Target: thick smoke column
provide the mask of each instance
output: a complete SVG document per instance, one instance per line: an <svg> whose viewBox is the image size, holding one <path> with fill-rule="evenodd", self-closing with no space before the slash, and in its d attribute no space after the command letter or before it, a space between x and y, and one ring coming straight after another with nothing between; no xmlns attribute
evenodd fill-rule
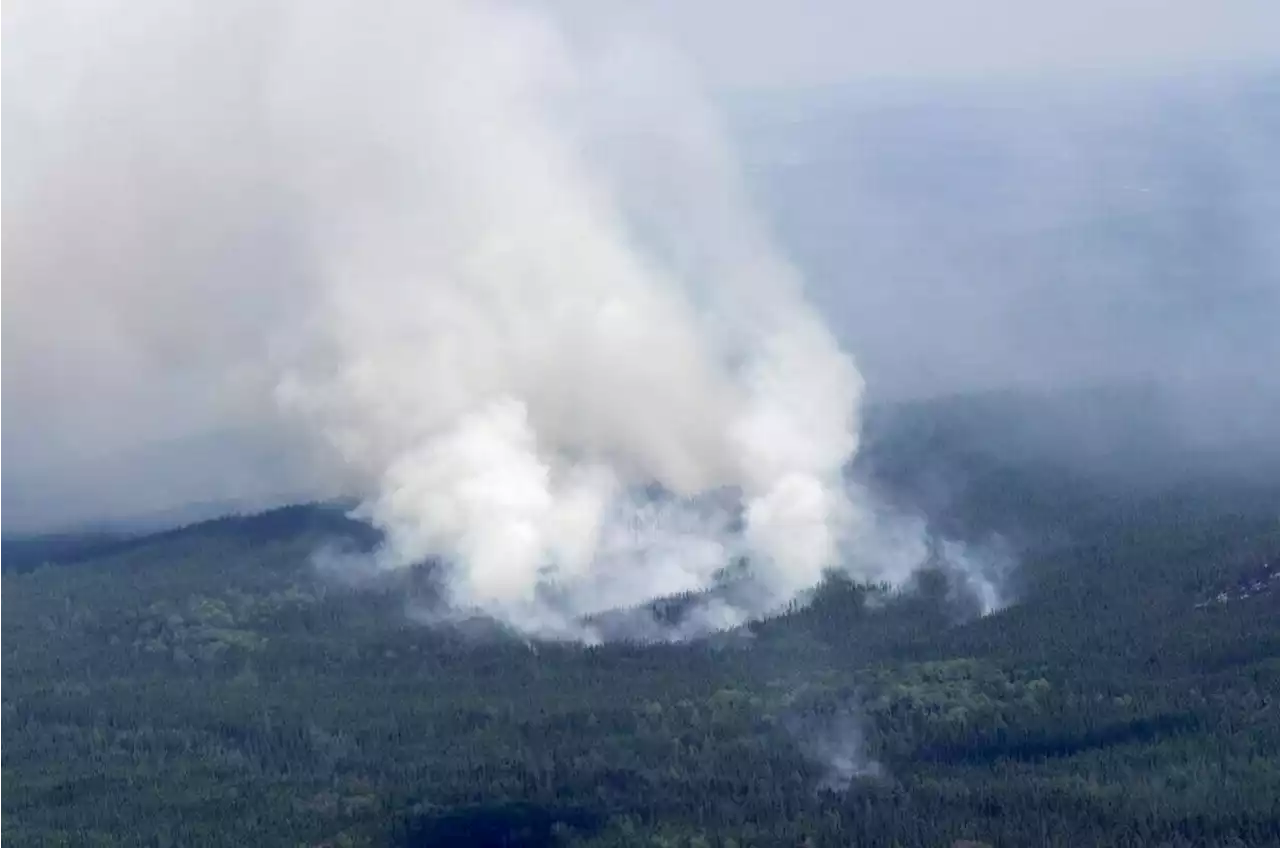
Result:
<svg viewBox="0 0 1280 848"><path fill-rule="evenodd" d="M553 15L524 4L467 2L120 4L21 7L6 37L6 68L22 96L5 104L28 123L14 147L27 167L5 189L10 286L5 302L23 353L49 351L71 372L101 370L120 410L145 386L167 402L162 420L237 427L258 445L303 445L309 472L290 486L360 497L359 512L387 534L376 564L389 570L438 559L451 607L489 614L532 634L596 639L583 618L733 581L733 589L693 614L706 627L727 626L786 606L843 561L846 547L876 531L841 474L857 449L861 377L803 296L801 282L756 217L712 113L674 59L636 36L559 24ZM51 394L47 379L8 385L32 404ZM120 441L157 421L120 419ZM60 342L40 329L57 321Z"/></svg>
<svg viewBox="0 0 1280 848"><path fill-rule="evenodd" d="M298 196L305 198L320 290L302 349L279 386L279 400L358 472L367 496L359 512L388 533L380 562L394 568L435 556L445 562L449 600L539 633L575 633L580 617L666 595L706 589L741 554L751 559L755 601L739 615L761 614L790 602L835 564L851 517L841 472L855 451L860 377L801 295L799 282L756 223L705 106L654 68L635 45L575 46L542 18L506 6L436 3L426 15L416 7L308 6L300 12L274 73L272 111ZM693 501L739 491L745 510L741 543L730 542L723 514L695 517ZM672 506L659 510L636 492L654 483L672 494Z"/></svg>

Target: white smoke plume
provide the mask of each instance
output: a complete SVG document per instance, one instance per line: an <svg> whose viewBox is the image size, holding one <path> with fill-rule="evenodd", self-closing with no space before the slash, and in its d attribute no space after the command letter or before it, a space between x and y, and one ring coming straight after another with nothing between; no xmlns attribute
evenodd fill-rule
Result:
<svg viewBox="0 0 1280 848"><path fill-rule="evenodd" d="M782 724L796 741L797 745L807 758L823 766L825 772L818 785L818 789L839 793L845 791L857 779L882 777L886 773L883 765L868 753L863 718L860 712L854 706L845 706L832 709L813 709L796 713L786 718Z"/></svg>
<svg viewBox="0 0 1280 848"><path fill-rule="evenodd" d="M880 777L885 773L881 764L867 755L859 720L852 714L841 715L828 729L825 736L818 741L814 755L826 764L828 771L820 787L835 792L844 792L857 778Z"/></svg>
<svg viewBox="0 0 1280 848"><path fill-rule="evenodd" d="M745 557L751 587L700 611L710 629L782 609L820 581L871 524L862 496L851 498L842 472L857 450L861 377L804 297L802 283L754 213L712 112L677 60L637 36L559 27L554 16L526 5L479 2L50 5L64 16L25 7L17 23L27 49L7 62L25 85L42 71L41 34L74 57L56 100L19 101L33 130L18 142L30 172L5 186L6 213L17 210L5 302L40 324L38 290L55 280L72 301L61 320L96 330L59 355L146 363L137 378L182 388L186 414L269 434L272 444L303 444L308 490L355 494L363 516L387 534L377 565L394 570L434 558L443 564L449 605L490 615L532 635L597 639L584 618L716 586ZM246 245L275 232L266 261L245 262Z"/></svg>
<svg viewBox="0 0 1280 848"><path fill-rule="evenodd" d="M939 558L942 566L950 575L953 581L953 593L979 616L990 615L1008 606L1011 602L1008 579L1013 569L1014 558L1003 539L995 537L981 544L965 544L951 540L940 540L939 545Z"/></svg>

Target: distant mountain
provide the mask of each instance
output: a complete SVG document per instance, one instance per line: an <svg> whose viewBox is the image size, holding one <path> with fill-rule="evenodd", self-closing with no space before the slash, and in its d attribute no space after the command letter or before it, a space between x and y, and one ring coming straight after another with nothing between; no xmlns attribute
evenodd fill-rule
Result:
<svg viewBox="0 0 1280 848"><path fill-rule="evenodd" d="M325 538L344 538L366 549L376 544L379 534L368 525L348 517L346 503L313 503L288 506L248 515L233 513L157 531L146 528L145 522L122 523L113 529L26 535L6 534L0 542L0 564L5 572L25 572L45 564L69 565L127 553L147 546L232 539L250 545L286 541L309 534ZM172 516L184 516L185 512L177 509Z"/></svg>
<svg viewBox="0 0 1280 848"><path fill-rule="evenodd" d="M1243 498L1247 492L1276 490L1280 485L1274 458L1188 448L1166 413L1162 393L1147 383L1113 383L1051 394L1009 390L876 405L867 410L862 450L848 473L869 482L877 492L913 511L923 513L953 536L980 535L990 531L1021 532L1060 521L1066 502L1075 520L1107 508L1111 498L1217 486ZM138 516L87 523L48 533L6 533L3 538L3 570L25 571L46 562L69 563L83 561L157 541L182 537L233 534L253 543L321 530L356 538L371 546L377 532L345 515L354 501L302 504L252 514L228 500L184 505ZM650 495L664 496L653 486Z"/></svg>

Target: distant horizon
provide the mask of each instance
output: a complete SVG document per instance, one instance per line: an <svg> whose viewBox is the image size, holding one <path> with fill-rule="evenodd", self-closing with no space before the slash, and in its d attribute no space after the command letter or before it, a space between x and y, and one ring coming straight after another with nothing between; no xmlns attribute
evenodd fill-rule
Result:
<svg viewBox="0 0 1280 848"><path fill-rule="evenodd" d="M332 507L350 510L359 506L359 497L340 494L316 495L304 492L282 493L251 498L228 497L173 503L141 511L44 518L17 523L6 520L0 527L0 536L11 540L28 538L102 534L143 535L232 516L250 516L296 506ZM885 418L920 408L942 410L952 403L979 404L1007 401L1051 402L1058 409L1063 402L1079 401L1096 404L1120 394L1131 394L1148 402L1159 399L1159 384L1153 380L1136 377L1064 386L1008 385L943 393L924 394L887 400L871 400L864 409L864 438L870 434L866 421L875 429ZM1182 458L1208 460L1212 469L1215 456L1211 448L1192 451ZM1126 434L1116 431L1103 431L1103 438L1123 440ZM1080 446L1073 443L1063 445L1061 459ZM1178 445L1153 444L1152 449L1167 449ZM1097 408L1116 414L1118 410L1104 406ZM1149 405L1146 410L1156 414L1158 407ZM181 444L172 444L167 449L181 448ZM3 515L12 515L12 509L7 509ZM1227 470L1234 466L1222 465Z"/></svg>

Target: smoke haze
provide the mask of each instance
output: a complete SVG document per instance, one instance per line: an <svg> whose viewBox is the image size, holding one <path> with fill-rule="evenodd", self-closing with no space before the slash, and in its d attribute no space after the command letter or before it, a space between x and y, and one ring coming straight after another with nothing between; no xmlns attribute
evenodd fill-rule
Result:
<svg viewBox="0 0 1280 848"><path fill-rule="evenodd" d="M750 211L733 162L696 90L639 41L571 43L547 18L512 6L444 3L364 7L337 3L204 10L130 6L101 22L140 52L141 61L99 68L87 46L75 107L43 118L68 125L48 128L68 146L107 124L107 149L82 162L79 149L30 152L62 191L26 173L13 194L22 211L14 238L19 332L51 329L37 311L52 293L30 287L52 281L87 344L39 335L28 344L92 357L115 355L131 383L99 390L135 391L131 359L196 389L184 414L279 410L282 424L334 488L361 496L360 514L387 534L378 562L392 569L439 557L451 606L485 612L535 634L573 635L581 617L712 586L720 572L749 554L756 591L741 617L780 609L822 578L855 518L841 475L856 450L861 377L802 296L800 282ZM732 534L688 505L725 490L742 503L742 533ZM282 228L284 250L255 267L237 267L263 227ZM639 492L655 483L671 495L661 510ZM147 423L129 419L112 423L129 439ZM46 385L19 379L18 391L40 393ZM639 108L606 108L615 99Z"/></svg>
<svg viewBox="0 0 1280 848"><path fill-rule="evenodd" d="M6 528L123 516L206 500L251 505L356 494L362 515L388 534L377 565L393 569L436 557L449 563L451 604L489 612L527 632L588 638L582 617L717 585L743 556L752 560L752 586L703 614L721 627L786 605L838 564L860 577L904 583L927 554L919 522L891 514L841 474L858 449L863 365L872 397L912 396L1003 384L1060 385L1116 376L1159 379L1188 433L1258 449L1271 444L1280 397L1276 378L1278 171L1268 153L1280 144L1274 86L1236 84L1230 61L1263 79L1275 63L1274 12L1250 3L1162 7L1160 29L1143 27L1146 4L1074 4L1034 22L1014 3L985 4L1006 27L993 33L920 12L930 25L914 31L897 12L849 19L830 4L791 17L714 2L686 14L659 2L641 12L572 3L25 3L6 9L4 114L10 166L4 182ZM1214 86L1135 87L1109 78L1136 70L1215 80ZM911 77L981 80L959 99L937 83L917 82L907 95L882 83ZM774 225L813 281L811 306L800 275L770 233ZM1010 89L1006 80L1047 72L1057 81ZM731 104L726 131L711 98ZM831 94L847 82L874 96ZM1100 37L1046 39L1067 30Z"/></svg>
<svg viewBox="0 0 1280 848"><path fill-rule="evenodd" d="M1275 70L1239 76L1194 75L1086 86L1027 84L866 96L848 93L811 98L807 110L762 99L743 106L749 161L786 242L807 272L813 298L857 354L869 388L868 402L1015 389L1023 398L995 401L977 438L991 450L1025 459L1039 457L1129 485L1201 475L1266 481L1280 471L1280 337L1275 330L1280 307L1280 172L1270 151L1280 149L1280 103Z"/></svg>

